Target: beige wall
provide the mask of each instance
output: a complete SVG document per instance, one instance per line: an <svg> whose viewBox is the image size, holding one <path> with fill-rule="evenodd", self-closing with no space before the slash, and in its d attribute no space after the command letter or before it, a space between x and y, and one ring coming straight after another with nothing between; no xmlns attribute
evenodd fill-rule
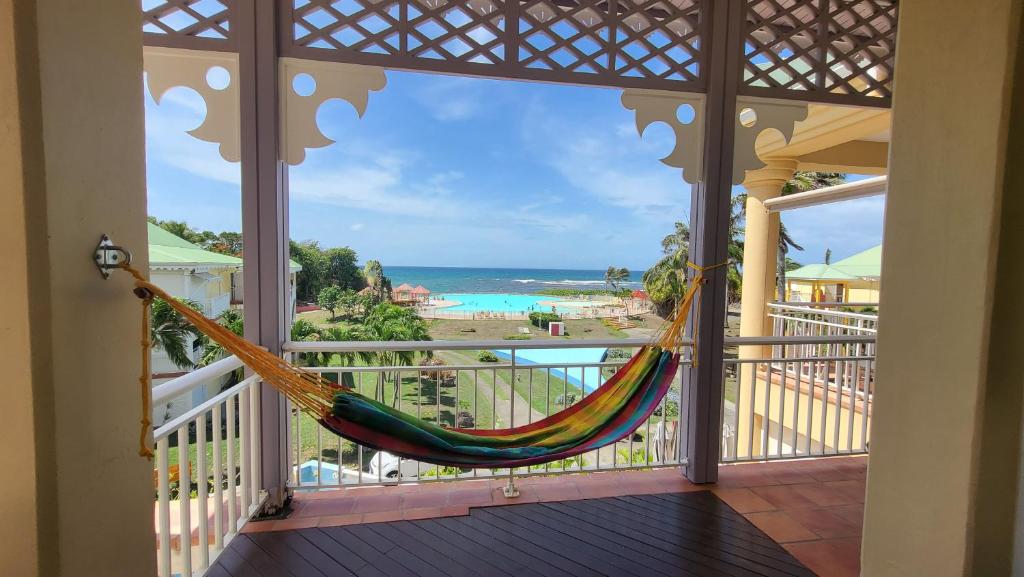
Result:
<svg viewBox="0 0 1024 577"><path fill-rule="evenodd" d="M103 231L134 250L139 268L146 269L146 238L140 18L137 4L129 2L92 3L73 0L18 1L0 0L0 175L4 205L0 213L0 237L6 248L0 271L5 279L0 345L4 355L4 415L0 422L0 465L5 471L0 507L6 521L0 528L0 575L143 576L155 573L151 464L137 455L140 404L137 380L140 309L125 274L104 282L98 275L89 254Z"/></svg>
<svg viewBox="0 0 1024 577"><path fill-rule="evenodd" d="M996 251L1006 145L1008 111L1012 97L1009 76L1018 40L1021 0L1002 0L968 3L959 0L901 1L900 23L883 267L886 285L881 304L886 314L878 335L877 377L862 557L863 575L1007 575L1006 549L990 549L980 565L971 556L992 542L984 530L976 532L978 481L984 478L980 433L986 429L986 385L990 376L990 335L996 266L1022 266L1005 262ZM989 519L1012 517L1014 492L990 494L1004 509ZM1005 328L999 339L1021 334L1020 323ZM1017 436L1003 436L993 442L1017 447ZM997 363L1004 371L1009 363L1019 373L1019 365L1003 356ZM1018 222L1009 233L1020 246L1021 228Z"/></svg>

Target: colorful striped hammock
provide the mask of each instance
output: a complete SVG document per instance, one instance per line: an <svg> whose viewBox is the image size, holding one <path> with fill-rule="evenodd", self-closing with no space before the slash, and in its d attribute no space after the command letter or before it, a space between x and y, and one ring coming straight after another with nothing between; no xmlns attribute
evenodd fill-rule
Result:
<svg viewBox="0 0 1024 577"><path fill-rule="evenodd" d="M356 443L402 457L439 465L466 468L503 468L524 466L564 459L616 442L627 436L649 418L669 388L680 364L679 346L688 311L702 283L702 269L694 278L672 321L651 344L643 347L608 380L576 404L532 424L505 429L451 429L423 420L324 379L321 375L291 365L279 357L247 341L148 282L134 269L124 266L136 279L135 294L143 299L143 374L141 378L144 410L140 455L152 457L149 441L150 388L148 305L155 296L163 299L205 334L236 356L263 379L329 430Z"/></svg>

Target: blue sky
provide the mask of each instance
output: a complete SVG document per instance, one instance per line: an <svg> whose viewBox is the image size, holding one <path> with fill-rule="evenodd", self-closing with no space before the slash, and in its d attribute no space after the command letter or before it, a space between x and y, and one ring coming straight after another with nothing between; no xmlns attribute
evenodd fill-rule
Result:
<svg viewBox="0 0 1024 577"><path fill-rule="evenodd" d="M612 265L643 270L659 257L661 239L677 220L688 220L689 188L678 171L659 162L673 147L673 137L666 125L652 125L641 139L635 132L632 113L621 106L619 90L388 72L388 87L371 95L368 110L361 120L349 104L335 100L323 104L318 115L321 130L337 144L307 151L306 162L290 169L291 237L316 240L325 246L352 246L363 260L375 258L387 265L470 266L599 269ZM185 220L196 228L240 231L239 167L220 158L214 144L198 141L184 132L200 125L206 108L196 93L182 87L167 94L158 107L146 93L149 213L162 219ZM806 250L790 255L800 262L820 262L828 246L837 259L880 243L884 198L877 197L784 213L785 225Z"/></svg>

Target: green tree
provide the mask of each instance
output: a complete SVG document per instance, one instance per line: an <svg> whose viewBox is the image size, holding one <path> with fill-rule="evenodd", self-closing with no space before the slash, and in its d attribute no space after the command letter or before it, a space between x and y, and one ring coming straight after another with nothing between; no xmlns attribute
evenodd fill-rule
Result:
<svg viewBox="0 0 1024 577"><path fill-rule="evenodd" d="M322 289L317 296L317 304L322 308L330 311L332 321L336 316L336 310L338 309L339 303L344 293L343 289L335 284Z"/></svg>
<svg viewBox="0 0 1024 577"><path fill-rule="evenodd" d="M315 301L320 292L328 283L326 282L328 266L328 261L317 241L309 240L301 242L290 241L290 257L302 266L302 271L297 275L296 284L296 293L297 299L306 302Z"/></svg>
<svg viewBox="0 0 1024 577"><path fill-rule="evenodd" d="M824 264L828 265L831 264L831 260L832 252L830 248L826 248L826 251L824 257Z"/></svg>
<svg viewBox="0 0 1024 577"><path fill-rule="evenodd" d="M676 222L674 230L671 234L665 236L662 241L663 257L653 266L643 273L642 280L645 290L657 308L657 312L663 316L667 316L675 307L677 301L682 298L685 291L686 279L686 263L688 259L689 231L687 224L682 222Z"/></svg>
<svg viewBox="0 0 1024 577"><path fill-rule="evenodd" d="M329 248L323 253L326 260L326 283L336 285L344 289L359 290L367 286L366 282L357 264L357 253L349 247Z"/></svg>
<svg viewBox="0 0 1024 577"><path fill-rule="evenodd" d="M372 309L363 323L363 338L370 341L422 341L431 340L427 323L412 309L381 302ZM373 359L378 366L402 366L411 365L415 358L415 351L378 351L373 354ZM396 379L394 373L381 374L381 379L378 384L378 398L383 399L384 383L388 380L395 380L395 390L392 405L397 406L401 385Z"/></svg>
<svg viewBox="0 0 1024 577"><path fill-rule="evenodd" d="M204 248L213 252L235 256L240 256L242 253L242 233L226 231L217 234L215 238L207 242Z"/></svg>
<svg viewBox="0 0 1024 577"><path fill-rule="evenodd" d="M614 291L618 291L620 283L627 281L630 275L630 271L626 268L617 268L610 265L605 273L605 283Z"/></svg>
<svg viewBox="0 0 1024 577"><path fill-rule="evenodd" d="M219 323L227 328L233 333L239 336L244 336L244 319L241 309L227 309L217 319ZM228 352L220 343L207 339L199 364L201 366L206 366L228 356ZM239 368L232 372L222 386L221 391L227 390L242 380L243 369Z"/></svg>
<svg viewBox="0 0 1024 577"><path fill-rule="evenodd" d="M151 304L150 319L150 339L154 349L163 350L174 365L181 369L190 369L196 366L190 356L194 340L204 338L201 332L183 316L162 299L155 297ZM202 307L198 302L183 299L178 299L196 311L202 312Z"/></svg>
<svg viewBox="0 0 1024 577"><path fill-rule="evenodd" d="M376 260L368 260L364 267L363 274L365 281L372 291L376 303L386 302L390 299L391 284L390 279L384 276L383 268L380 262Z"/></svg>
<svg viewBox="0 0 1024 577"><path fill-rule="evenodd" d="M342 316L348 319L353 319L355 315L355 311L361 308L364 300L357 292L351 289L347 289L341 292L338 301L338 307Z"/></svg>

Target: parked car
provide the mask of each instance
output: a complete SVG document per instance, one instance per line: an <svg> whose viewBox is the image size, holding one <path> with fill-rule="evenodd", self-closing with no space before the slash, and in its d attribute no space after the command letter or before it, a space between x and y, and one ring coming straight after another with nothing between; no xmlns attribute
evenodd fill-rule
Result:
<svg viewBox="0 0 1024 577"><path fill-rule="evenodd" d="M369 472L372 477L378 477L388 479L398 479L399 475L399 467L401 467L401 478L417 478L419 474L417 462L409 459L402 459L397 456L383 451L376 453L371 457L369 467Z"/></svg>

